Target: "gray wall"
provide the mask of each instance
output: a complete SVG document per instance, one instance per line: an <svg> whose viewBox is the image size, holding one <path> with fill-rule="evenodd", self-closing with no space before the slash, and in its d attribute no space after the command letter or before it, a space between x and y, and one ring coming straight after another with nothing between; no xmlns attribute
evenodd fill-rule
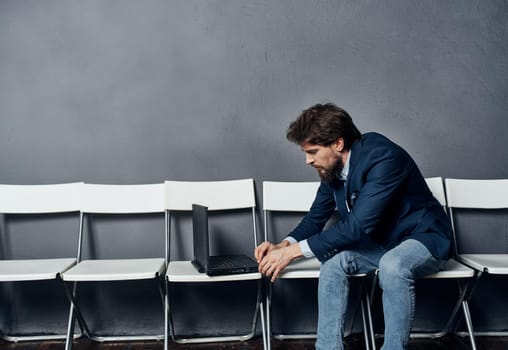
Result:
<svg viewBox="0 0 508 350"><path fill-rule="evenodd" d="M1 0L0 11L0 183L32 184L83 181L98 183L135 183L158 182L168 179L209 180L254 177L259 195L262 180L316 180L315 172L304 165L304 157L298 148L284 140L285 129L301 110L314 103L332 101L349 110L361 131L380 131L407 149L414 157L425 176L480 178L508 178L506 137L508 100L508 3L504 1L429 1L397 0L375 1L132 1L17 1ZM150 286L142 286L140 295L134 285L100 288L94 285L81 288L85 306L94 311L93 328L104 332L159 331L162 327L157 294L147 294ZM39 248L43 255L74 255L76 239L67 237L62 229L56 233L61 243L44 249L42 234L51 233L45 226L16 219L8 221L9 235L1 239L4 256L29 256ZM97 256L137 255L156 256L161 253L159 235L142 250L133 234L141 222L121 228L131 238L120 240L104 234L110 223L94 222L94 237L87 246L87 254ZM17 309L13 318L4 313L3 328L26 332L54 332L65 328L65 305L60 306L63 316L42 310L32 317ZM15 309L25 303L39 308L40 290L53 297L61 289L43 284L4 287L3 296L15 298ZM508 328L506 312L491 304L484 307L475 298L472 312L479 330ZM176 290L182 321L181 332L194 332L197 321L213 332L225 331L212 320L202 321L189 316L187 302L197 303L209 297ZM171 254L178 259L189 259L190 245L185 236L175 236ZM435 310L432 301L423 301L425 329L438 327L432 319ZM136 301L138 318L130 319L123 312L123 300ZM506 281L485 279L484 294L506 287ZM315 286L303 286L305 293L296 290L297 302L312 300ZM304 330L313 331L313 307L301 315ZM500 228L505 241L508 235L505 216L490 224ZM156 232L163 219L154 217L143 223ZM28 224L38 232L31 236L13 234ZM57 224L73 226L73 218L64 217ZM112 251L101 246L119 241L120 246ZM500 295L488 299L507 304ZM229 307L211 302L221 312ZM486 237L487 246L500 246ZM224 329L236 329L236 320ZM250 252L251 248L246 244L240 248ZM232 319L244 317L237 312Z"/></svg>

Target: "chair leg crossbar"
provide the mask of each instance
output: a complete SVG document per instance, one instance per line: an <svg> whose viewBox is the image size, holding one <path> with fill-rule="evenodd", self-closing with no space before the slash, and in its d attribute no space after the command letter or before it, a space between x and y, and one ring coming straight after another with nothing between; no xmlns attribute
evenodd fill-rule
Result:
<svg viewBox="0 0 508 350"><path fill-rule="evenodd" d="M1 333L0 338L8 342L15 342L13 343L22 342L36 342L52 340L66 340L68 336L67 337L67 333L63 334L59 334L37 335L15 335L5 334ZM74 339L81 337L82 333L74 335ZM57 280L61 281L61 279L58 275ZM73 305L71 304L70 308L72 311ZM12 310L7 314L13 314ZM11 305L8 306L11 307Z"/></svg>
<svg viewBox="0 0 508 350"><path fill-rule="evenodd" d="M366 285L365 278L362 278L360 285L360 299L354 304L356 305L350 325L349 330L345 332L344 337L349 336L352 332L357 316L358 306L360 307L365 345L367 350L373 349L375 349L373 333L373 324L370 306L370 299L369 295L366 291ZM280 340L303 339L316 339L317 334L281 334L271 335L271 314L270 314L272 298L272 289L271 282L268 281L266 304L267 306L266 316L267 322L267 345L264 349L271 350L271 345L270 340L273 335L274 339Z"/></svg>
<svg viewBox="0 0 508 350"><path fill-rule="evenodd" d="M166 323L169 327L171 339L176 343L181 344L189 344L213 342L245 341L253 338L255 334L258 316L261 314L261 318L263 342L264 346L266 344L265 333L266 335L264 317L264 305L261 298L262 297L261 286L261 279L258 283L256 301L256 305L252 322L251 328L249 333L243 335L221 336L186 338L178 338L175 333L172 311L169 299L169 291L166 295L167 319ZM168 349L167 340L165 343L165 349ZM165 339L168 339L167 328L166 329L166 334Z"/></svg>
<svg viewBox="0 0 508 350"><path fill-rule="evenodd" d="M460 308L462 310L467 329L467 333L470 341L472 350L476 350L476 346L471 316L469 310L469 305L468 303L471 297L474 288L481 274L479 272L474 278L468 279L464 286L462 281L458 281L459 287L459 296L453 310L446 323L442 331L432 333L418 332L412 332L410 336L412 338L439 338L455 332L455 328L458 321ZM376 271L371 287L370 298L366 304L371 307L377 283L377 273ZM371 325L370 329L371 329L373 349L375 349L375 344L374 339L377 337L382 337L382 334L375 334Z"/></svg>
<svg viewBox="0 0 508 350"><path fill-rule="evenodd" d="M136 335L114 336L101 336L95 335L90 331L82 312L78 306L76 294L77 294L77 282L72 282L68 283L64 282L65 292L71 304L69 315L69 320L67 333L65 350L72 350L72 343L71 338L78 338L74 336L75 320L77 320L81 331L81 334L92 340L99 342L122 341L154 340L163 340L165 335ZM164 306L164 291L159 278L156 281L162 301L162 305Z"/></svg>

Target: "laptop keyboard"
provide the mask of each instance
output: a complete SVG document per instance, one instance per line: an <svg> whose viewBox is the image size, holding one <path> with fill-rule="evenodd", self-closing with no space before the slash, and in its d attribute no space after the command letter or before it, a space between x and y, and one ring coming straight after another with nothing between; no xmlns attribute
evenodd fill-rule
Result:
<svg viewBox="0 0 508 350"><path fill-rule="evenodd" d="M215 256L209 260L209 267L212 268L219 268L217 267L226 268L232 268L237 266L238 265L235 260L234 260L227 256Z"/></svg>

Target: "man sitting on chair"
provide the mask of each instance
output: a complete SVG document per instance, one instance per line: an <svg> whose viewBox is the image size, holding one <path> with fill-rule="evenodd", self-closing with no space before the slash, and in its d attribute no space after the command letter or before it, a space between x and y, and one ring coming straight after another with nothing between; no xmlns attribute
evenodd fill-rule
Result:
<svg viewBox="0 0 508 350"><path fill-rule="evenodd" d="M279 244L264 242L255 249L255 256L259 264L259 271L274 280L295 258L316 256L321 262L318 295L319 310L316 350L343 349L343 332L349 290L348 275L368 272L379 268L379 280L383 293L383 304L385 324L384 350L405 349L408 344L415 303L414 281L443 267L450 254L451 238L451 225L441 206L433 196L414 161L406 151L382 135L375 133L361 134L346 111L332 104L318 104L307 109L288 127L287 138L300 146L306 157L306 163L316 169L322 180L311 209L294 230ZM336 208L340 218L333 227L323 230L326 223Z"/></svg>

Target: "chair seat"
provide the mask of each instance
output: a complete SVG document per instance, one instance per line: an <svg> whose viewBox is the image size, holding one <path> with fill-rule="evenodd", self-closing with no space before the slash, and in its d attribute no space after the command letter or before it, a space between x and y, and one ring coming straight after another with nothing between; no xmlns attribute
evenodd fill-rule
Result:
<svg viewBox="0 0 508 350"><path fill-rule="evenodd" d="M279 278L286 279L309 278L319 278L320 272L321 262L316 258L303 258L305 259L300 259L293 262L285 268L283 272L279 276ZM367 275L363 273L360 273L349 276L354 278L357 277L363 277Z"/></svg>
<svg viewBox="0 0 508 350"><path fill-rule="evenodd" d="M424 277L428 279L433 278L469 278L474 277L475 271L469 267L462 264L453 259L449 259L443 269L437 272Z"/></svg>
<svg viewBox="0 0 508 350"><path fill-rule="evenodd" d="M30 259L8 260L0 260L0 281L4 282L9 281L22 281L45 280L55 279L58 274L68 269L75 264L75 258L56 258L54 259Z"/></svg>
<svg viewBox="0 0 508 350"><path fill-rule="evenodd" d="M300 259L293 262L285 268L278 278L288 279L299 278L318 278L320 273L320 269L321 263L317 258L308 258L306 259Z"/></svg>
<svg viewBox="0 0 508 350"><path fill-rule="evenodd" d="M166 274L166 277L169 282L213 282L232 281L253 280L257 280L262 278L261 273L254 273L236 274L220 276L208 276L207 274L198 272L197 270L191 261L170 261Z"/></svg>
<svg viewBox="0 0 508 350"><path fill-rule="evenodd" d="M62 277L64 281L108 281L131 280L151 279L163 274L165 262L163 258L149 258L147 259L109 259L83 260L75 266L64 273Z"/></svg>
<svg viewBox="0 0 508 350"><path fill-rule="evenodd" d="M508 254L460 254L460 260L464 263L480 271L485 271L491 274L508 274Z"/></svg>

